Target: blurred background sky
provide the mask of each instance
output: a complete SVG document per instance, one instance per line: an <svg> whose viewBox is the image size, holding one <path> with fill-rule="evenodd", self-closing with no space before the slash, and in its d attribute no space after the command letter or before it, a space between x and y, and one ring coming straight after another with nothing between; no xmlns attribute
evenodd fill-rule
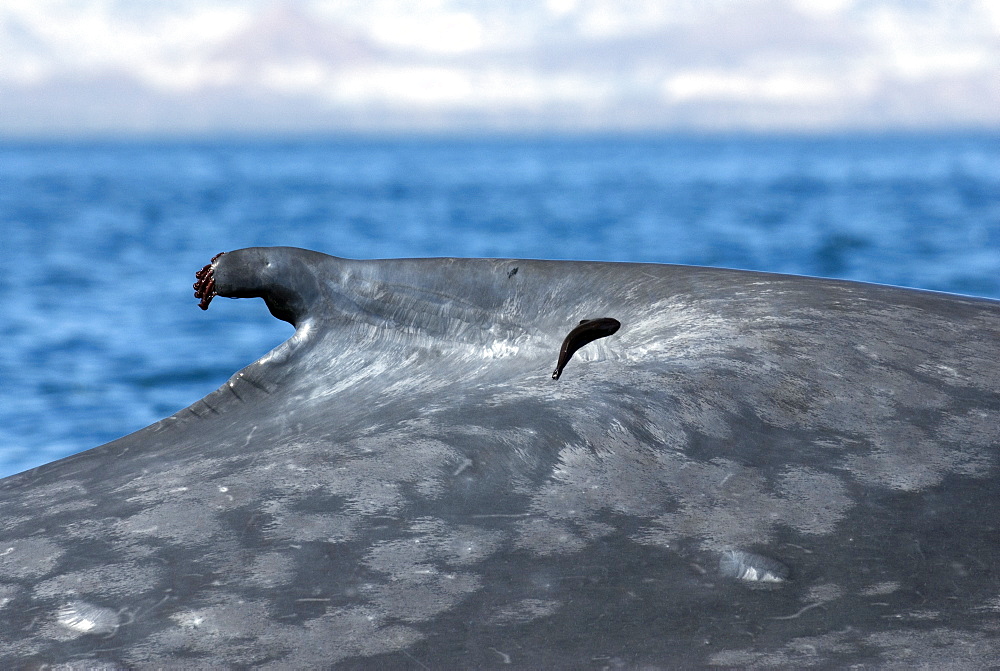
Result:
<svg viewBox="0 0 1000 671"><path fill-rule="evenodd" d="M1000 2L989 0L236 0L0 0L0 135L7 137L77 135L191 135L353 132L486 132L751 131L936 130L996 128L1000 123Z"/></svg>

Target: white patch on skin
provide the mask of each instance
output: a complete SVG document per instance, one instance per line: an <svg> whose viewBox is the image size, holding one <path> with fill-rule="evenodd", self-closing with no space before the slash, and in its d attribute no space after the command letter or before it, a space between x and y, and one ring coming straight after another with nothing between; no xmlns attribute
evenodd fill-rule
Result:
<svg viewBox="0 0 1000 671"><path fill-rule="evenodd" d="M723 553L719 562L719 569L722 575L747 582L780 583L787 581L789 570L785 565L773 559L752 553L736 550L730 550Z"/></svg>
<svg viewBox="0 0 1000 671"><path fill-rule="evenodd" d="M863 596L881 596L890 594L900 589L900 583L896 581L886 581L874 584L858 592Z"/></svg>
<svg viewBox="0 0 1000 671"><path fill-rule="evenodd" d="M67 604L60 609L57 614L57 623L70 630L83 634L93 634L102 635L113 634L117 629L120 623L119 614L113 610L83 601L75 601Z"/></svg>
<svg viewBox="0 0 1000 671"><path fill-rule="evenodd" d="M43 538L25 538L9 541L0 547L0 579L20 579L41 577L54 569L65 552L59 545Z"/></svg>
<svg viewBox="0 0 1000 671"><path fill-rule="evenodd" d="M119 522L117 526L122 532L165 539L185 545L202 545L212 543L223 531L215 511L207 506L195 501L178 501L158 505L143 510Z"/></svg>
<svg viewBox="0 0 1000 671"><path fill-rule="evenodd" d="M206 618L202 612L192 611L175 614L170 616L181 628L190 629L200 628L204 623Z"/></svg>
<svg viewBox="0 0 1000 671"><path fill-rule="evenodd" d="M581 538L566 526L543 519L535 519L517 523L516 527L518 532L515 542L516 547L526 549L543 556L559 554L568 554L579 551L586 545L586 541Z"/></svg>
<svg viewBox="0 0 1000 671"><path fill-rule="evenodd" d="M4 608L16 597L18 592L21 588L16 585L8 584L0 584L0 611Z"/></svg>

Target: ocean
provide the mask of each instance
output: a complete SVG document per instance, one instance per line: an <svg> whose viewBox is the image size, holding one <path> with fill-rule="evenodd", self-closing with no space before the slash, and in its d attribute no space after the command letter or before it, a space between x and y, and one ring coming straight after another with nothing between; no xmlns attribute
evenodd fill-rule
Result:
<svg viewBox="0 0 1000 671"><path fill-rule="evenodd" d="M718 266L849 279L1000 298L1000 135L458 139L342 139L186 141L0 142L0 477L107 442L163 418L196 401L291 334L291 327L270 317L261 301L215 301L207 314L198 309L191 288L195 272L219 251L259 245L301 246L344 257L497 257L634 261Z"/></svg>

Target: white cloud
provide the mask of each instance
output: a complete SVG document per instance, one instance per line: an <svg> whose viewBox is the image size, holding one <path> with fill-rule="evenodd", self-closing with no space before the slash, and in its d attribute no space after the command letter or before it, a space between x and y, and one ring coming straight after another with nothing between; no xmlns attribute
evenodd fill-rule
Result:
<svg viewBox="0 0 1000 671"><path fill-rule="evenodd" d="M79 71L156 69L155 64L170 66L179 59L192 67L191 57L199 55L207 46L235 33L245 26L250 17L247 11L223 7L194 8L188 11L140 20L115 13L112 4L105 2L57 2L40 0L36 2L19 2L7 6L0 18L0 26L16 25L16 30L29 36L36 45L33 53L22 47L12 60L47 60L46 70L54 75Z"/></svg>
<svg viewBox="0 0 1000 671"><path fill-rule="evenodd" d="M987 27L990 28L995 35L1000 35L1000 4L993 0L980 0L976 5L976 14L986 17L987 21Z"/></svg>
<svg viewBox="0 0 1000 671"><path fill-rule="evenodd" d="M868 28L886 74L894 75L906 81L953 75L962 76L989 68L996 68L1000 47L1000 36L980 17L954 14L940 9L917 14L894 7L883 7L871 13Z"/></svg>
<svg viewBox="0 0 1000 671"><path fill-rule="evenodd" d="M331 99L338 102L348 102L368 105L372 104L454 108L463 109L485 106L525 106L546 105L561 102L571 104L583 101L589 104L605 99L609 93L607 88L579 77L565 76L543 79L531 73L519 73L500 70L475 70L441 67L405 67L362 70L337 78L331 92Z"/></svg>
<svg viewBox="0 0 1000 671"><path fill-rule="evenodd" d="M243 9L224 7L199 7L187 14L170 16L150 26L143 39L148 43L159 44L161 49L189 53L199 50L205 46L218 43L236 34L250 23L253 14Z"/></svg>
<svg viewBox="0 0 1000 671"><path fill-rule="evenodd" d="M576 25L582 35L595 38L619 37L625 35L651 32L664 25L689 19L692 13L703 14L711 14L713 5L717 5L719 0L703 0L695 10L688 1L662 2L654 0L633 0L628 3L627 11L623 11L623 4L605 1L597 2L588 2L577 10Z"/></svg>
<svg viewBox="0 0 1000 671"><path fill-rule="evenodd" d="M381 103L431 106L452 105L467 99L471 92L468 80L461 71L438 67L406 67L402 68L382 68L349 74L340 78L334 90L335 100L362 104Z"/></svg>
<svg viewBox="0 0 1000 671"><path fill-rule="evenodd" d="M449 12L422 18L418 16L387 16L376 20L372 27L372 36L386 44L399 47L414 48L431 53L456 54L475 50L483 45L483 27L477 18L468 12Z"/></svg>
<svg viewBox="0 0 1000 671"><path fill-rule="evenodd" d="M546 7L551 14L557 17L561 17L571 13L579 6L579 0L546 0Z"/></svg>
<svg viewBox="0 0 1000 671"><path fill-rule="evenodd" d="M589 127L668 127L673 123L698 124L700 104L711 112L713 127L739 127L744 119L766 117L774 127L873 124L989 123L1000 127L1000 3L989 0L863 0L511 0L499 3L488 0L175 0L169 3L135 0L1 0L0 11L0 87L8 112L0 111L0 134L21 99L59 100L63 112L77 107L66 96L90 96L81 107L114 110L107 124L173 100L181 110L198 109L214 119L238 119L252 127L257 109L244 101L254 100L269 111L258 118L323 123L317 109L362 110L354 116L377 125L372 108L420 109L437 120L452 112L489 125L503 115L558 127L573 124ZM118 102L122 85L134 92L133 103ZM73 122L72 114L36 115Z"/></svg>
<svg viewBox="0 0 1000 671"><path fill-rule="evenodd" d="M841 15L851 8L856 4L856 0L791 0L791 5L801 12L806 14L810 14L827 17Z"/></svg>
<svg viewBox="0 0 1000 671"><path fill-rule="evenodd" d="M318 61L305 59L297 62L268 64L259 74L259 82L262 87L284 93L297 94L307 94L325 90L330 86L330 74L328 68Z"/></svg>
<svg viewBox="0 0 1000 671"><path fill-rule="evenodd" d="M682 73L668 78L662 86L669 102L687 103L701 100L714 101L747 102L809 103L827 101L841 97L844 93L839 81L791 72L780 72L757 75L723 72L701 71Z"/></svg>
<svg viewBox="0 0 1000 671"><path fill-rule="evenodd" d="M171 63L167 65L155 60L136 65L135 73L140 79L154 89L169 93L189 93L207 88L234 85L238 80L238 73L235 67L226 63L216 63L204 64L192 61Z"/></svg>

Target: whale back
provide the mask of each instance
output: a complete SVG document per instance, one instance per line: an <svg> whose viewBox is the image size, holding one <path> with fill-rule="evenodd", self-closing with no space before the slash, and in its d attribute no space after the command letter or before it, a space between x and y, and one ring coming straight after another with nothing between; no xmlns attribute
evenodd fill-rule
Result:
<svg viewBox="0 0 1000 671"><path fill-rule="evenodd" d="M803 666L955 661L974 667L1000 661L997 638L1000 403L1000 302L851 282L728 270L661 265L478 259L347 260L292 248L252 248L223 254L207 268L218 296L263 298L274 315L296 326L294 336L193 405L132 435L0 482L0 661L5 667L62 663L111 668L174 665L297 668L336 664L429 667ZM551 378L564 340L582 321L608 319L621 327L574 350L557 381Z"/></svg>

